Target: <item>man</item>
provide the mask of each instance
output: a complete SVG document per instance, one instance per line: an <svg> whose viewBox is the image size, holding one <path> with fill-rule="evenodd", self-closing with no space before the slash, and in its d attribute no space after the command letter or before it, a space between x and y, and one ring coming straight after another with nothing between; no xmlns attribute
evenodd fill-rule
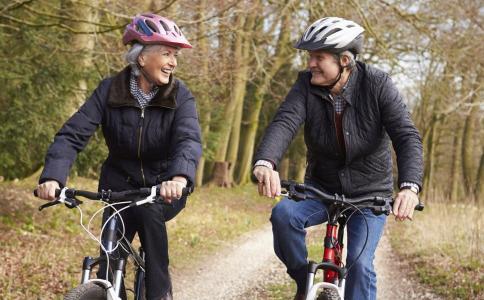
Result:
<svg viewBox="0 0 484 300"><path fill-rule="evenodd" d="M364 29L354 22L334 17L319 19L309 26L294 48L308 50L308 70L299 73L298 78L267 129L255 155L254 174L258 181L259 194L274 198L281 193L280 181L277 169L278 164L301 124L305 122L305 142L308 150L305 183L333 193L343 194L349 197L368 195L391 196L393 191L392 160L390 146L390 139L396 152L398 167L398 185L400 190L396 196L393 212L397 220L402 221L412 217L414 208L417 204L423 173L422 143L418 132L411 120L401 96L388 75L380 70L355 60L356 56L362 49ZM274 207L271 218L273 228L275 252L287 267L288 274L296 281L297 289L295 299L305 299L307 252L305 241L306 228L326 221L325 205L315 199L297 202L285 198ZM374 253L383 230L386 215L377 216L369 211L364 211L369 227L367 246L362 250L366 237L366 226L362 215L355 214L347 224L348 240L347 265L354 264L348 273L345 291L345 299L376 299L376 276L373 266ZM361 250L363 255L356 259Z"/></svg>

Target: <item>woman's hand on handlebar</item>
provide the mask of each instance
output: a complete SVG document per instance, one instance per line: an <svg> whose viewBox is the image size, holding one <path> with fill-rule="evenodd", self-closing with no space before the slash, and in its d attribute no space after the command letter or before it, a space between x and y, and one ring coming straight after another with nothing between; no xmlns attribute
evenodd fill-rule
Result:
<svg viewBox="0 0 484 300"><path fill-rule="evenodd" d="M269 197L273 198L277 196L281 195L281 185L280 180L279 173L265 166L256 166L253 171L254 176L258 179L258 190L260 195Z"/></svg>
<svg viewBox="0 0 484 300"><path fill-rule="evenodd" d="M164 200L167 203L171 204L173 200L175 200L181 198L183 189L187 186L187 180L185 177L181 176L174 176L171 180L162 182L160 185L160 195Z"/></svg>
<svg viewBox="0 0 484 300"><path fill-rule="evenodd" d="M399 192L395 198L393 208L393 213L397 221L403 221L408 218L408 219L412 220L415 207L419 204L418 195L409 189L404 189Z"/></svg>
<svg viewBox="0 0 484 300"><path fill-rule="evenodd" d="M44 181L43 183L38 185L37 189L38 197L42 199L51 201L56 199L55 194L56 189L60 189L60 186L58 182L54 180Z"/></svg>

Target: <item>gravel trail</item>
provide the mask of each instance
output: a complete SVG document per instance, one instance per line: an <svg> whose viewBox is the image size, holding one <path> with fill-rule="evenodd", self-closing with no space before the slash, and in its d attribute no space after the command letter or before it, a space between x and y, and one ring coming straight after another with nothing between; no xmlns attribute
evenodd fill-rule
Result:
<svg viewBox="0 0 484 300"><path fill-rule="evenodd" d="M229 247L222 249L191 271L186 270L173 273L174 299L178 300L233 299L269 299L264 289L270 284L290 281L289 277L285 274L285 269L274 254L272 246L272 234L270 224L259 230L248 233L231 243ZM406 299L441 299L408 277L408 265L398 260L393 253L387 237L388 232L385 233L376 252L375 266L378 276L378 299Z"/></svg>

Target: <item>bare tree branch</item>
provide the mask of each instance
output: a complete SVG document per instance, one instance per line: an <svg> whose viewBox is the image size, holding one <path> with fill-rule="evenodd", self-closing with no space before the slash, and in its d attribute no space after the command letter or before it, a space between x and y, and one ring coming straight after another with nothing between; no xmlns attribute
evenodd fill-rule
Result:
<svg viewBox="0 0 484 300"><path fill-rule="evenodd" d="M87 20L83 19L75 18L71 16L67 17L62 15L57 14L53 14L41 11L39 9L35 9L29 6L30 5L25 5L24 8L29 11L36 15L48 17L62 20L67 21L83 23L104 27L115 28L119 28L119 25L108 24L104 23L94 22Z"/></svg>
<svg viewBox="0 0 484 300"><path fill-rule="evenodd" d="M14 1L8 5L7 5L0 10L0 13L2 13L9 10L14 10L18 8L24 6L22 5L28 4L34 1L32 0L27 0L23 1Z"/></svg>

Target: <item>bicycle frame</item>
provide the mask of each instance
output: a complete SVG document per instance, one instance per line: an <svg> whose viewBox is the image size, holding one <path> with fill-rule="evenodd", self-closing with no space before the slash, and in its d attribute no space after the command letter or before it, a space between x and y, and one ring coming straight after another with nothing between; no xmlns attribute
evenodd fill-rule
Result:
<svg viewBox="0 0 484 300"><path fill-rule="evenodd" d="M341 300L344 299L345 279L348 270L343 266L342 259L344 229L348 220L355 209L359 212L361 208L370 209L377 214L384 214L389 215L392 209L393 203L392 197L370 196L365 196L353 198L348 198L344 195L330 194L309 185L308 186L292 181L281 180L281 186L286 189L286 195L292 199L298 201L306 199L306 191L310 191L328 206L328 221L324 245L323 262L317 263L310 261L308 265L308 273L306 289L306 300L311 300L315 299L317 293L320 288L325 288L336 292ZM320 269L324 270L324 278L323 282L314 284L315 273ZM424 209L424 205L419 202L415 209L421 211ZM349 217L347 212L350 212Z"/></svg>
<svg viewBox="0 0 484 300"><path fill-rule="evenodd" d="M122 257L118 258L111 257L111 253L115 250L114 248L117 241L117 228L120 216L116 215L115 217L111 218L106 226L107 230L103 236L101 241L107 252L98 257L94 258L89 256L85 257L83 261L83 267L81 279L81 285L90 282L95 282L104 286L107 290L108 300L112 297L111 299L114 300L120 299L121 287L124 269L126 264L126 259ZM125 249L129 249L128 254L133 256L137 266L136 270L134 291L135 291L134 300L141 299L143 291L141 284L144 277L144 252L141 247L139 256L134 252L129 242L125 240L121 240L120 242L124 247ZM107 255L110 255L109 260L114 262L114 268L112 268L114 275L112 279L112 283L107 279L90 279L91 272L94 267L108 260Z"/></svg>
<svg viewBox="0 0 484 300"><path fill-rule="evenodd" d="M342 266L342 255L344 247L343 243L344 231L347 219L342 213L341 208L337 205L331 205L329 208L329 218L326 228L326 234L324 239L323 256L323 263L317 263L311 260L308 264L308 276L306 288L306 299L311 300L316 299L318 291L322 288L326 288L335 290L340 298L340 299L344 299L346 269ZM319 269L323 270L323 282L321 282L314 284L314 281L316 273Z"/></svg>

